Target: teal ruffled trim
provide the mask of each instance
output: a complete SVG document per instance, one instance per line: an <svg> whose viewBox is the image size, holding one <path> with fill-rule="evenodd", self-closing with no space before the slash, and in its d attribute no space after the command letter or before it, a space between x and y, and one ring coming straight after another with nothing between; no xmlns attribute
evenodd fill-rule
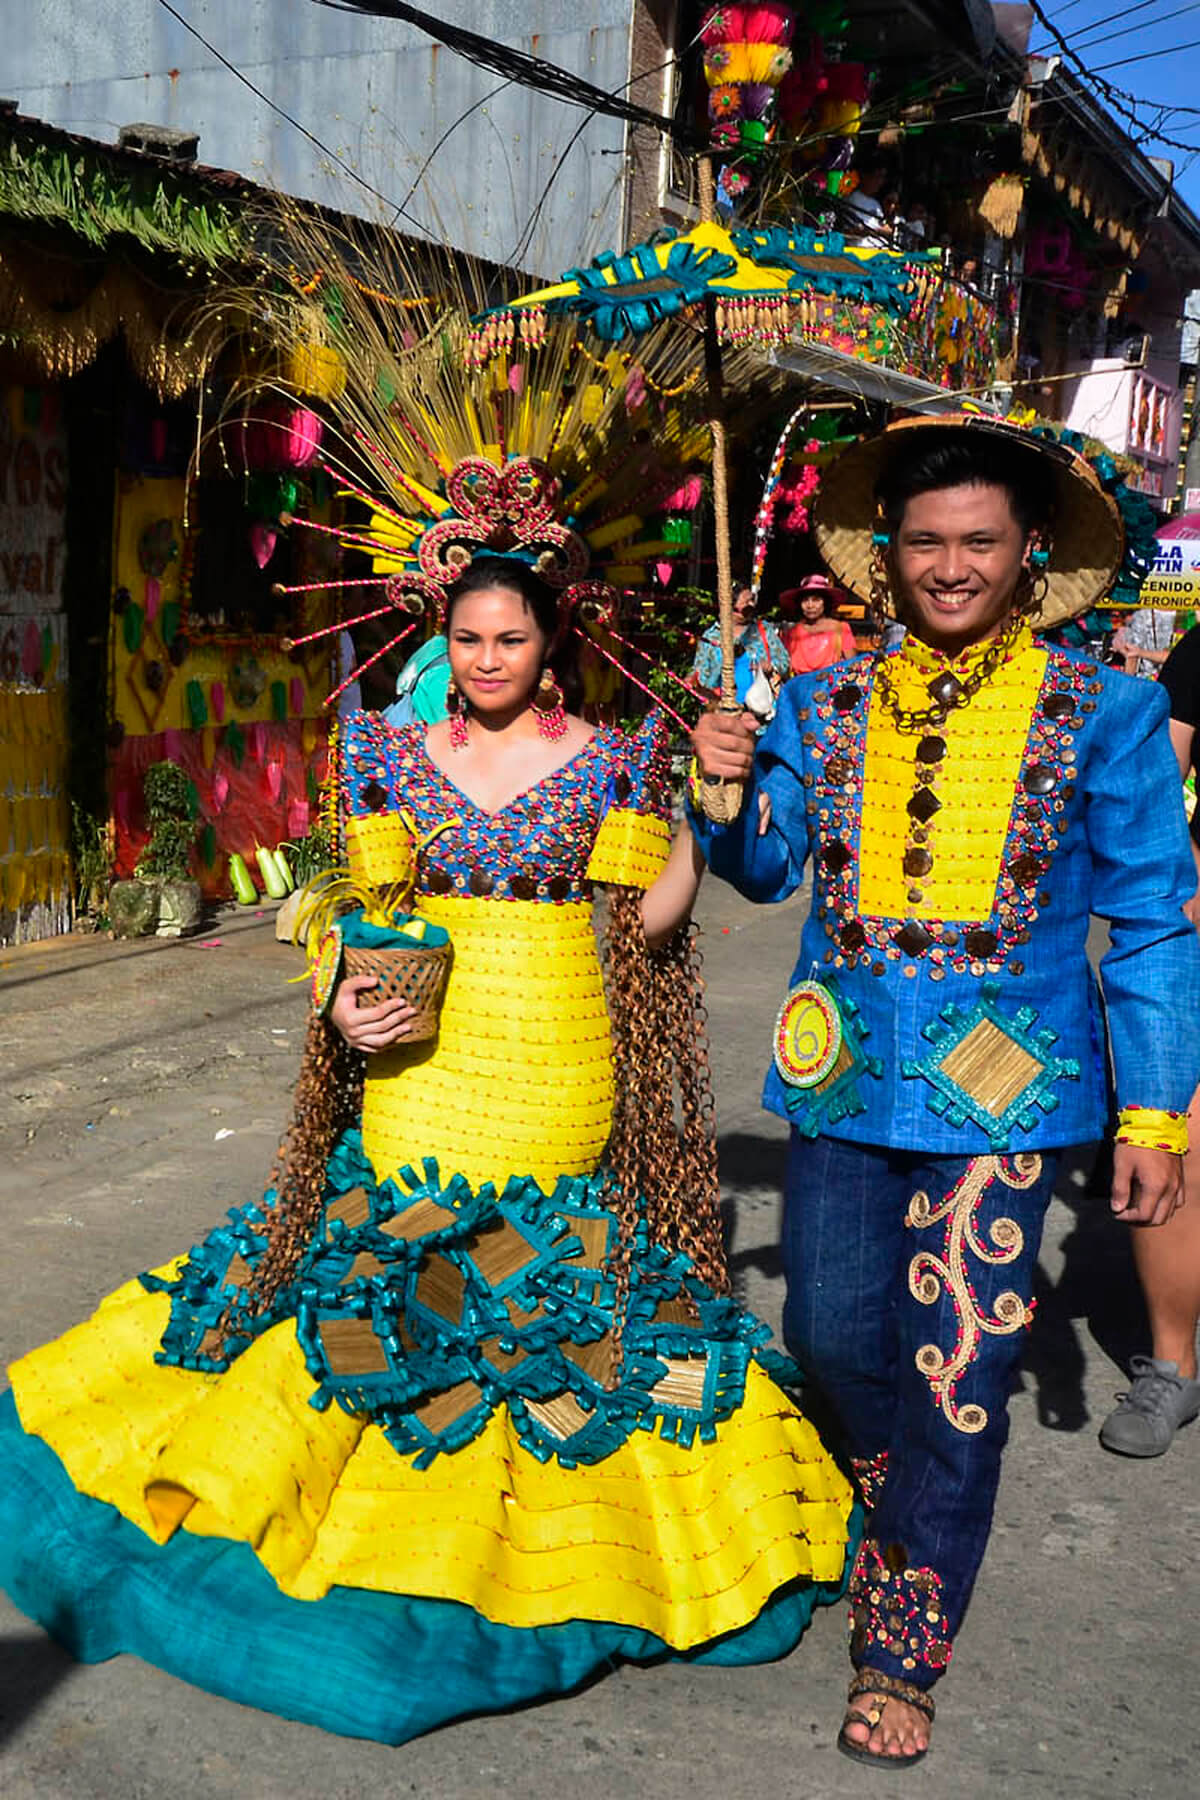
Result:
<svg viewBox="0 0 1200 1800"><path fill-rule="evenodd" d="M742 1666L774 1660L793 1651L817 1606L838 1601L846 1583L796 1583L777 1592L749 1626L686 1652L673 1651L651 1632L581 1620L525 1630L495 1624L456 1602L337 1587L317 1603L283 1596L247 1545L180 1532L160 1547L112 1507L78 1493L53 1452L19 1425L11 1394L0 1395L0 1584L18 1607L85 1663L130 1653L208 1692L350 1737L400 1744L460 1716L496 1712L567 1692L620 1659L646 1664L669 1660L716 1666ZM849 1571L862 1529L858 1508L850 1520Z"/></svg>
<svg viewBox="0 0 1200 1800"><path fill-rule="evenodd" d="M871 303L901 318L910 312L915 298L913 265L937 266L938 258L931 252L914 252L902 257L883 251L868 258L849 258L843 234L821 232L808 228L771 226L760 228L740 228L730 233L736 249L759 266L791 270L787 292L836 296L846 300ZM841 268L834 266L835 259L843 259Z"/></svg>
<svg viewBox="0 0 1200 1800"><path fill-rule="evenodd" d="M293 1282L263 1318L238 1320L237 1257L252 1269L265 1244L262 1209L248 1206L194 1249L176 1281L143 1275L144 1286L171 1296L171 1316L157 1360L192 1369L224 1369L260 1332L290 1317L315 1385L310 1404L370 1416L419 1468L472 1442L501 1403L509 1407L521 1442L533 1456L568 1467L599 1462L641 1429L685 1445L710 1441L743 1400L748 1362L768 1340L769 1331L731 1299L716 1295L697 1277L687 1258L652 1245L641 1228L634 1242L619 1384L611 1389L616 1288L607 1266L616 1249L617 1221L605 1204L607 1177L562 1178L549 1196L531 1179L512 1179L500 1194L489 1184L474 1192L460 1174L443 1183L432 1158L377 1186L356 1129L344 1134L329 1161L325 1212ZM669 1360L686 1361L693 1389L686 1399L657 1390L671 1372ZM209 1336L232 1303L235 1309L224 1356L216 1356ZM536 1409L564 1395L575 1403L549 1421Z"/></svg>

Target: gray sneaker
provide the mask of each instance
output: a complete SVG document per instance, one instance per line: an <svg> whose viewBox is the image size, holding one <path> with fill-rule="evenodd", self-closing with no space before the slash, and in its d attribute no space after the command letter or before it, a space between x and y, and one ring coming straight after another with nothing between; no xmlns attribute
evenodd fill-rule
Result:
<svg viewBox="0 0 1200 1800"><path fill-rule="evenodd" d="M1131 1359L1132 1386L1102 1425L1099 1435L1103 1447L1120 1454L1136 1457L1153 1457L1163 1454L1169 1448L1176 1430L1200 1415L1200 1381L1181 1377L1177 1362L1135 1354Z"/></svg>

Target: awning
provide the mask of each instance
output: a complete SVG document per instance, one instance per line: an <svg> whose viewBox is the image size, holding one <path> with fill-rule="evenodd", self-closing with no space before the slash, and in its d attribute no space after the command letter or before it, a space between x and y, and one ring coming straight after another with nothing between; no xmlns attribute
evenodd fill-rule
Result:
<svg viewBox="0 0 1200 1800"><path fill-rule="evenodd" d="M864 361L830 347L795 337L789 345L767 351L766 359L772 367L818 382L846 396L879 401L916 411L934 413L960 410L963 396L907 373Z"/></svg>

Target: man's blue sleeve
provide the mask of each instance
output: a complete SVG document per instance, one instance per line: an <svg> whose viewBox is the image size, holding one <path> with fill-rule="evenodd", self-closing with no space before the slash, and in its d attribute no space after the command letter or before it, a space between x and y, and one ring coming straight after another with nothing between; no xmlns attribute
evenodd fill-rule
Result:
<svg viewBox="0 0 1200 1800"><path fill-rule="evenodd" d="M809 836L805 802L803 742L797 711L801 682L791 682L781 691L776 717L760 739L740 815L730 825L716 825L705 817L699 804L700 782L691 783L688 799L689 822L711 870L752 900L773 904L789 897L800 884L808 851ZM765 794L771 803L771 824L765 835L759 835L760 796Z"/></svg>

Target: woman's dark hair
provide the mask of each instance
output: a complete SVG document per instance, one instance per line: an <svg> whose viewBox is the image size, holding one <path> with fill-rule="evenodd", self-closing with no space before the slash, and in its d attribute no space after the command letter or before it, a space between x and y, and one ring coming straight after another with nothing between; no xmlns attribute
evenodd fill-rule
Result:
<svg viewBox="0 0 1200 1800"><path fill-rule="evenodd" d="M553 642L558 635L559 621L558 595L532 568L517 559L494 555L475 558L447 592L445 620L448 631L455 605L462 599L485 590L497 587L511 592L519 597L548 642Z"/></svg>
<svg viewBox="0 0 1200 1800"><path fill-rule="evenodd" d="M495 555L475 557L466 570L447 591L444 630L449 636L455 607L460 600L488 589L499 588L512 593L520 599L549 646L548 661L563 692L568 711L576 711L583 692L577 672L577 659L573 653L569 625L560 633L559 595L535 570L515 558Z"/></svg>
<svg viewBox="0 0 1200 1800"><path fill-rule="evenodd" d="M1037 453L984 432L968 429L943 429L914 451L907 450L900 433L892 460L876 485L876 496L883 506L888 527L893 531L899 526L907 503L918 495L940 489L975 484L998 486L1006 491L1015 517L1026 535L1047 524L1050 504L1046 471Z"/></svg>

